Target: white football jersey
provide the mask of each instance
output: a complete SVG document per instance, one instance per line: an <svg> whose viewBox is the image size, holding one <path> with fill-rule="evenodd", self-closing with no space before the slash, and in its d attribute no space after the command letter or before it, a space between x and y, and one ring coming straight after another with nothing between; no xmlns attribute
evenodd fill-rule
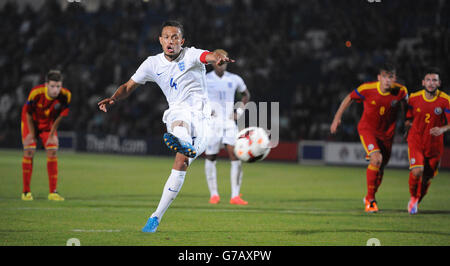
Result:
<svg viewBox="0 0 450 266"><path fill-rule="evenodd" d="M144 84L147 82L156 82L163 92L169 104L169 108L187 105L192 106L207 99L206 82L205 76L206 72L205 64L200 61L201 56L206 50L197 49L193 47L188 48L186 47L181 50L179 57L172 61L168 61L165 57L163 52L154 56L149 56L139 67L131 79L137 83Z"/></svg>
<svg viewBox="0 0 450 266"><path fill-rule="evenodd" d="M235 74L225 71L222 77L219 77L214 70L206 74L207 87L208 97L209 98L212 110L214 111L218 118L227 119L231 119L234 111L235 95L236 90L242 93L247 89L246 85L241 77Z"/></svg>

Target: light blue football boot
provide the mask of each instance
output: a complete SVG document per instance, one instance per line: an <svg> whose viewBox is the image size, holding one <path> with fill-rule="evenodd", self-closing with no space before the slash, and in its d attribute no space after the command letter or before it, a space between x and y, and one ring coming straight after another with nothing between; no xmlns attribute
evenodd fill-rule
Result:
<svg viewBox="0 0 450 266"><path fill-rule="evenodd" d="M142 232L152 233L156 232L157 228L159 224L158 218L156 216L154 217L150 217L147 222L145 226L142 228Z"/></svg>

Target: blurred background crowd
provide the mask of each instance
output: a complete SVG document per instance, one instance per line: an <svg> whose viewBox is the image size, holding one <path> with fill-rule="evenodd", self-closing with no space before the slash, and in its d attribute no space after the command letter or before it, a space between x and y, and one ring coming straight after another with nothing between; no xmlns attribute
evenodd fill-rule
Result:
<svg viewBox="0 0 450 266"><path fill-rule="evenodd" d="M97 102L104 97L109 97L119 85L127 81L145 58L162 51L157 38L161 23L169 18L181 21L185 27L186 45L209 50L220 48L227 50L236 63L229 65L229 71L240 75L246 83L255 102L280 102L280 139L285 141L314 140L359 141L356 126L362 110L362 104L354 104L345 115L338 135L330 136L329 127L334 114L344 96L363 82L376 80L377 65L387 60L396 62L399 81L411 92L421 89L422 72L427 65L441 68L442 90L448 92L450 61L450 1L439 0L421 1L400 0L375 2L363 0L334 1L330 0L203 0L95 1L96 5L86 6L85 1L45 0L40 5L3 0L0 6L0 126L0 143L20 142L20 111L31 88L43 82L44 75L51 69L60 69L64 75L64 86L73 92L69 116L63 120L60 129L99 134L113 134L130 138L161 136L165 129L161 119L163 111L167 108L166 100L157 85L151 83L140 87L129 99L114 106L108 114L98 111ZM397 142L403 141L398 133ZM399 134L403 127L398 123Z"/></svg>

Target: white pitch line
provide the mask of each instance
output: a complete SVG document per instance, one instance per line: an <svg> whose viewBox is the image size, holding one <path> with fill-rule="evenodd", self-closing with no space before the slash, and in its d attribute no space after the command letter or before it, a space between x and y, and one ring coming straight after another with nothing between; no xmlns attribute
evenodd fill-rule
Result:
<svg viewBox="0 0 450 266"><path fill-rule="evenodd" d="M120 230L102 230L86 229L74 229L70 231L75 232L120 232Z"/></svg>
<svg viewBox="0 0 450 266"><path fill-rule="evenodd" d="M244 209L246 208L238 209L231 209L219 208L209 209L198 207L200 208L173 208L173 210L182 211L186 211L193 212L191 211L210 212L219 212L242 213L270 213L305 214L311 214L334 213L359 213L358 211L350 210L338 210L316 209L285 209L281 210L265 209ZM19 207L15 208L8 207L6 208L0 208L4 210L29 210L50 211L61 210L65 208L53 208L31 207ZM100 208L96 207L95 208L81 207L77 207L73 209L84 211L99 211L108 212L109 207ZM136 211L135 209L144 209L147 207L139 207L132 209L120 209L115 211L125 212Z"/></svg>
<svg viewBox="0 0 450 266"><path fill-rule="evenodd" d="M212 209L200 208L173 208L174 211L191 212L195 211L204 212L219 212L242 213L283 213L300 214L311 213L309 214L330 213L334 213L351 212L360 213L357 211L340 211L336 210L316 209L291 209L277 210L269 209L271 210L259 209L227 209L223 208L223 209L216 208ZM76 209L92 211L96 211L101 210L107 212L107 208L101 209L95 209L83 207L79 207ZM117 212L134 212L137 210L123 209L118 210L114 210ZM138 207L141 208L148 208L146 207Z"/></svg>

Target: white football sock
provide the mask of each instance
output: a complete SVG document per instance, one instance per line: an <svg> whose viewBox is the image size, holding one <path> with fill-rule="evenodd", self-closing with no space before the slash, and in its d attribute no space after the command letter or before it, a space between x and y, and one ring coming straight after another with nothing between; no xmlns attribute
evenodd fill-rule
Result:
<svg viewBox="0 0 450 266"><path fill-rule="evenodd" d="M239 196L242 179L242 172L241 161L237 160L231 162L230 176L231 182L231 198L233 198L237 196Z"/></svg>
<svg viewBox="0 0 450 266"><path fill-rule="evenodd" d="M218 195L217 182L217 176L216 161L212 161L207 159L205 159L205 170L206 178L208 186L210 192L210 196L217 195Z"/></svg>
<svg viewBox="0 0 450 266"><path fill-rule="evenodd" d="M173 136L174 135L181 140L182 140L191 144L192 144L192 138L189 134L187 128L181 126L178 126L174 127L172 134L173 132Z"/></svg>
<svg viewBox="0 0 450 266"><path fill-rule="evenodd" d="M155 212L150 216L152 217L156 216L160 222L162 217L172 202L176 197L181 189L185 179L186 171L180 171L172 169L171 174L166 182L159 204Z"/></svg>

